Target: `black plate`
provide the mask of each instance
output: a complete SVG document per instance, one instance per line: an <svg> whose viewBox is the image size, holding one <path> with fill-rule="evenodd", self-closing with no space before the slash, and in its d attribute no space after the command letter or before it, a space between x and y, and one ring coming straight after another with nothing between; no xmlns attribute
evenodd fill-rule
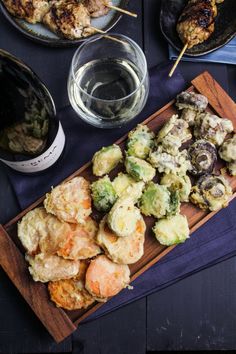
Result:
<svg viewBox="0 0 236 354"><path fill-rule="evenodd" d="M50 46L55 47L67 47L79 45L89 37L84 38L77 40L73 40L65 39L61 38L49 30L42 24L35 24L33 25L21 19L19 19L11 15L6 9L4 5L1 0L0 1L0 8L2 12L7 19L13 26L27 37L32 40L39 43ZM107 15L101 17L96 19L92 19L92 26L96 27L104 31L108 31L115 26L122 16L119 12L111 10ZM116 0L112 2L114 5L126 8L129 0Z"/></svg>
<svg viewBox="0 0 236 354"><path fill-rule="evenodd" d="M215 29L214 33L210 36L208 40L186 51L186 55L191 56L198 56L206 54L218 49L223 46L231 40L236 34L236 0L226 0L221 4L217 5L218 10L218 14L216 18L215 25ZM162 3L160 15L160 22L161 30L164 36L171 45L176 49L180 51L183 47L183 44L179 38L178 34L176 30L176 25L179 17L183 9L187 2L186 0L162 0Z"/></svg>

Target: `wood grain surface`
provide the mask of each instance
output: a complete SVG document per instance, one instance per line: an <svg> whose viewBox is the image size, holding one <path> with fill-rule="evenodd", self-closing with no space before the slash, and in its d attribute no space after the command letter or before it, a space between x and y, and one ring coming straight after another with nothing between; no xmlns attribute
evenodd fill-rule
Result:
<svg viewBox="0 0 236 354"><path fill-rule="evenodd" d="M2 267L34 312L57 342L59 342L72 333L76 328L64 311L56 307L49 299L47 288L43 283L37 282L33 282L29 273L28 270L27 264L23 256L1 225L0 226L0 247L1 251L0 256L0 263Z"/></svg>
<svg viewBox="0 0 236 354"><path fill-rule="evenodd" d="M27 266L23 256L23 250L17 237L17 222L30 210L41 204L44 198L42 197L4 226L5 230L1 229L1 240L0 244L5 251L4 256L0 261L5 271L18 289L51 334L58 342L70 334L75 328L75 326L104 304L98 303L85 310L69 311L58 310L49 300L46 287L44 284L35 283L28 274L27 270ZM193 85L188 89L191 91L196 90L207 96L210 102L209 111L216 112L222 117L227 117L231 119L236 127L236 106L232 100L210 75L209 73L205 72L192 81ZM153 236L152 227L155 221L154 218L145 218L147 226L146 237L144 248L144 255L137 263L130 265L131 275L131 280L134 280L152 265L172 250L176 246L167 247L160 245ZM201 226L216 213L201 210L190 203L182 203L181 212L187 216L191 233ZM153 131L157 132L176 110L172 101L150 117L144 121ZM78 175L82 176L92 182L95 178L92 173L91 163L89 162L77 171L67 178L70 179ZM226 175L235 193L236 188L236 179ZM117 142L123 149L125 144L126 136L124 136ZM111 178L123 169L121 165L111 173ZM102 216L95 212L94 216L98 221ZM217 169L223 167L222 162L218 162ZM12 266L11 258L12 254L16 260ZM53 311L53 316L50 315L50 311ZM32 293L34 296L32 300Z"/></svg>

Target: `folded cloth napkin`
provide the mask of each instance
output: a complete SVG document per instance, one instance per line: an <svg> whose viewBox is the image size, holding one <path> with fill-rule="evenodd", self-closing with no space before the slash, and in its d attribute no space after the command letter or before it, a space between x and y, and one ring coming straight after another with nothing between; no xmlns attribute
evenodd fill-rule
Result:
<svg viewBox="0 0 236 354"><path fill-rule="evenodd" d="M198 62L212 62L217 63L232 64L236 64L236 37L233 39L227 44L221 48L211 53L197 57L190 57L185 55L182 59L183 61ZM175 50L172 46L169 45L169 59L174 60L178 58L179 52Z"/></svg>
<svg viewBox="0 0 236 354"><path fill-rule="evenodd" d="M25 176L9 170L9 177L20 204L23 209L50 189L51 185L55 185L90 159L93 153L102 146L110 144L163 105L176 96L179 92L185 88L186 84L178 70L171 79L167 79L172 63L170 62L150 70L150 93L148 101L142 113L131 123L122 129L106 130L97 129L83 123L69 106L58 113L66 135L67 143L63 156L57 164L47 171L37 176ZM133 290L125 289L89 317L86 321L93 319L160 289L197 271L236 254L236 226L234 222L234 214L236 210L236 203L232 202L229 208L223 210L199 230L192 235L184 244L178 246L169 254L133 282Z"/></svg>

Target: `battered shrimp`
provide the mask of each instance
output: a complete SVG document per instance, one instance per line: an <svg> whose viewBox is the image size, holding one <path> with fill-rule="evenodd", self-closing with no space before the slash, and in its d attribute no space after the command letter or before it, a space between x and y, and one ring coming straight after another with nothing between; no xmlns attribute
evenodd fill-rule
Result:
<svg viewBox="0 0 236 354"><path fill-rule="evenodd" d="M82 177L76 177L52 189L51 193L48 193L44 202L44 205L47 211L57 216L60 220L65 221L71 223L79 223L84 224L86 219L91 213L91 199L89 185L88 181Z"/></svg>
<svg viewBox="0 0 236 354"><path fill-rule="evenodd" d="M85 283L85 287L91 295L92 295L99 301L106 301L108 297L114 296L115 295L129 284L130 280L130 271L128 266L126 265L117 264L108 259L105 255L100 255L91 261L86 273Z"/></svg>
<svg viewBox="0 0 236 354"><path fill-rule="evenodd" d="M85 288L85 275L88 265L86 261L80 261L80 268L79 272L73 279L61 280L49 283L48 288L50 295L52 301L55 302L57 307L61 307L68 310L74 310L83 308L87 308L90 305L95 301L94 297L90 294L88 292Z"/></svg>
<svg viewBox="0 0 236 354"><path fill-rule="evenodd" d="M107 256L114 262L121 264L132 264L138 261L142 256L144 252L144 245L146 225L142 217L138 220L136 224L136 228L135 232L131 235L126 237L119 237L113 232L109 228L106 223L107 217L105 216L102 220L99 226L99 230L97 236L97 241L104 250Z"/></svg>
<svg viewBox="0 0 236 354"><path fill-rule="evenodd" d="M101 249L95 241L95 237L97 233L97 225L95 221L89 217L84 225L75 224L71 224L71 229L69 238L65 238L64 242L61 242L60 246L57 252L58 255L63 257L67 259L72 259L76 260L81 259L85 259L93 257L100 253L101 253Z"/></svg>

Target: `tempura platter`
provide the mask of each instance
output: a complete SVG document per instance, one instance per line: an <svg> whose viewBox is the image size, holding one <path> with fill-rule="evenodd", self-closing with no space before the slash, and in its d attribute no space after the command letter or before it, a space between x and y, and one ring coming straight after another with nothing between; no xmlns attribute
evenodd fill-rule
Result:
<svg viewBox="0 0 236 354"><path fill-rule="evenodd" d="M104 304L102 303L96 303L87 308L82 310L66 311L58 308L50 301L46 285L38 282L34 282L30 276L24 256L24 251L17 236L17 224L26 213L38 206L42 205L45 195L29 207L18 215L4 226L0 226L0 244L1 250L0 263L2 267L24 298L55 340L55 341L60 342L68 336L76 329L78 324ZM206 96L209 101L209 111L215 113L221 117L226 117L231 120L236 129L236 105L233 101L214 79L206 71L192 81L192 86L187 90L198 92ZM152 228L154 224L154 218L146 217L145 220L147 227L143 258L134 264L130 265L131 277L132 281L139 276L173 249L175 246L166 247L159 244L153 235ZM189 203L183 203L181 209L181 213L187 216L191 234L209 220L216 212L204 211ZM148 118L143 123L148 125L151 130L157 132L160 128L176 111L174 101L172 101ZM89 182L94 180L90 161L82 167L66 179L69 180L76 176L84 176ZM229 182L232 188L233 192L232 200L236 195L236 177L232 177L225 173L225 177ZM123 150L127 136L124 136L116 142ZM225 165L218 160L216 169L219 170ZM119 170L113 170L112 175L116 174Z"/></svg>

